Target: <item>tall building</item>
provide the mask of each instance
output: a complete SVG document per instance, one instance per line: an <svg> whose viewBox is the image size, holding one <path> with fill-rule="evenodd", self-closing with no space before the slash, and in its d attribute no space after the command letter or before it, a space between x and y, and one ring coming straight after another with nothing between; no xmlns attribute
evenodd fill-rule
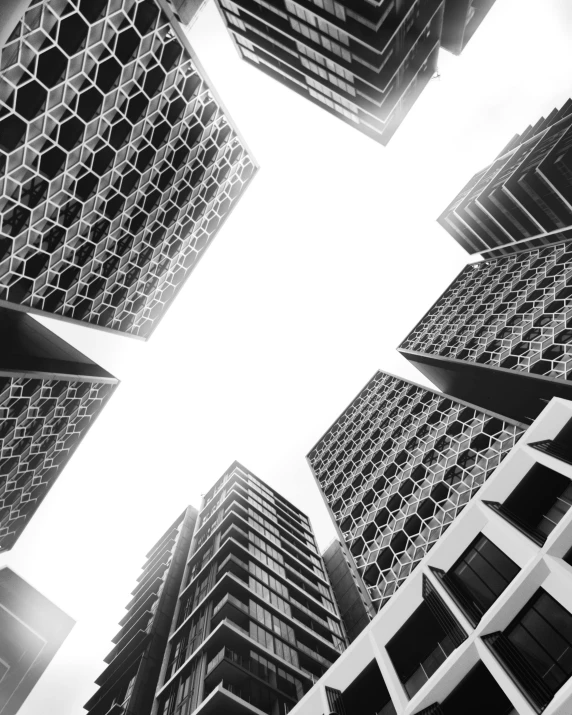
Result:
<svg viewBox="0 0 572 715"><path fill-rule="evenodd" d="M523 715L568 715L572 710L572 450L572 403L555 397L516 444L479 491L393 597L289 715Z"/></svg>
<svg viewBox="0 0 572 715"><path fill-rule="evenodd" d="M256 169L253 159L194 54L167 0L64 0L9 0L0 7L0 166L4 177L0 189L0 303L141 337L148 337L235 205Z"/></svg>
<svg viewBox="0 0 572 715"><path fill-rule="evenodd" d="M518 252L508 256L471 264L464 269L401 344L399 351L442 390L456 397L522 421L534 419L554 395L572 400L572 245L565 242L544 248Z"/></svg>
<svg viewBox="0 0 572 715"><path fill-rule="evenodd" d="M0 552L12 547L113 392L118 380L26 314L0 307Z"/></svg>
<svg viewBox="0 0 572 715"><path fill-rule="evenodd" d="M234 463L205 496L200 512L164 663L153 715L186 715L196 711L204 715L245 715L249 714L286 715L345 649L346 641L338 611L308 518L299 510L238 463Z"/></svg>
<svg viewBox="0 0 572 715"><path fill-rule="evenodd" d="M206 4L207 0L171 0L172 4L176 11L183 25L188 29L196 20Z"/></svg>
<svg viewBox="0 0 572 715"><path fill-rule="evenodd" d="M445 5L443 24L443 30L441 40L442 47L455 54L460 54L490 10L494 4L496 0L446 0Z"/></svg>
<svg viewBox="0 0 572 715"><path fill-rule="evenodd" d="M469 502L523 433L523 424L380 371L373 377L307 455L310 466L339 534L354 562L352 571L357 572L367 608L378 610L388 601Z"/></svg>
<svg viewBox="0 0 572 715"><path fill-rule="evenodd" d="M442 33L447 33L449 47L458 52L486 12L480 9L492 4L491 0L426 0L379 2L364 0L270 0L219 0L220 9L241 57L273 78L382 144L387 144L435 72Z"/></svg>
<svg viewBox="0 0 572 715"><path fill-rule="evenodd" d="M568 100L560 110L555 110L519 135L515 136L490 165L473 176L463 189L440 216L438 221L463 248L472 254L481 253L486 257L505 255L520 249L546 245L572 237L572 172L572 100Z"/></svg>
<svg viewBox="0 0 572 715"><path fill-rule="evenodd" d="M115 645L104 661L108 664L96 681L99 688L86 705L89 715L149 715L151 710L180 586L182 579L197 518L197 510L188 506L150 551L127 608L127 612L120 623L121 629L113 640Z"/></svg>
<svg viewBox="0 0 572 715"><path fill-rule="evenodd" d="M70 632L76 622L8 567L0 568L0 715L15 715Z"/></svg>

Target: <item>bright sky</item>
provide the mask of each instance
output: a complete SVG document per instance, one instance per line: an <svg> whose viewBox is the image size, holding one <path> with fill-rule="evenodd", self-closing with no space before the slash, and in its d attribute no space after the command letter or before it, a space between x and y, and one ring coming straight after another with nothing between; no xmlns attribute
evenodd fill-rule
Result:
<svg viewBox="0 0 572 715"><path fill-rule="evenodd" d="M490 162L512 137L572 95L572 3L568 0L499 0L460 58L441 52L440 77L430 83L386 149L239 60L211 0L190 34L191 42L262 168L148 343L53 321L42 321L120 378L123 382L11 553L1 558L78 622L18 715L78 715L92 692L147 551L187 504L199 505L200 497L236 458L310 515L322 548L335 534L305 459L306 453L379 367L421 382L420 374L395 352L395 348L467 262L467 255L434 220L474 172Z"/></svg>

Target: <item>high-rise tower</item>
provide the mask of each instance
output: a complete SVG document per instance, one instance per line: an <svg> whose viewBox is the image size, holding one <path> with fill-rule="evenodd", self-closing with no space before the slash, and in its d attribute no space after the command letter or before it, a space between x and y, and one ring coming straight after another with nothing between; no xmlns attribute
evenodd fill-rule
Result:
<svg viewBox="0 0 572 715"><path fill-rule="evenodd" d="M529 126L521 135L516 135L489 166L474 175L437 220L465 250L472 254L481 253L486 257L505 255L521 249L550 244L572 237L572 100L568 100L560 110L553 110L546 118L542 117L534 126Z"/></svg>
<svg viewBox="0 0 572 715"><path fill-rule="evenodd" d="M0 188L0 303L147 338L236 204L257 167L192 50L168 0L69 0L10 0L0 6L0 166L4 178Z"/></svg>
<svg viewBox="0 0 572 715"><path fill-rule="evenodd" d="M491 1L477 3L473 0L415 0L411 2L392 0L369 2L365 0L271 0L267 3L256 0L218 0L221 10L241 57L267 74L382 144L387 143L436 71L442 32L447 34L449 48L458 51L485 15L484 5L492 5Z"/></svg>
<svg viewBox="0 0 572 715"><path fill-rule="evenodd" d="M21 312L0 308L0 551L10 549L14 544L113 392L118 380L32 318Z"/></svg>
<svg viewBox="0 0 572 715"><path fill-rule="evenodd" d="M269 715L286 715L346 647L346 639L332 592L308 517L238 463L234 463L206 495L201 509L169 642L153 715L187 715L198 709L202 715L245 715L263 712Z"/></svg>
<svg viewBox="0 0 572 715"><path fill-rule="evenodd" d="M399 351L444 392L521 421L530 421L536 417L553 396L572 399L572 244L564 242L544 248L518 252L506 257L489 259L466 266L399 347Z"/></svg>
<svg viewBox="0 0 572 715"><path fill-rule="evenodd" d="M197 510L188 506L150 551L127 608L127 612L121 621L121 629L112 641L116 644L105 660L108 665L95 682L100 687L86 705L89 715L149 715L151 710L173 616L197 517Z"/></svg>
<svg viewBox="0 0 572 715"><path fill-rule="evenodd" d="M380 371L373 377L309 453L308 460L339 534L352 556L355 567L361 579L367 605L377 610L386 603L485 482L523 432L524 426L517 422Z"/></svg>
<svg viewBox="0 0 572 715"><path fill-rule="evenodd" d="M73 627L75 621L39 592L10 568L4 567L0 569L0 715L16 715L23 703Z"/></svg>

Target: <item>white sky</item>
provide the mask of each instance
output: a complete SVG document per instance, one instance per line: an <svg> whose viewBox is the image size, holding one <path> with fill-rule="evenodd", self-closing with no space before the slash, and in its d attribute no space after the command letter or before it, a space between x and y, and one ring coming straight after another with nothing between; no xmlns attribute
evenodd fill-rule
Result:
<svg viewBox="0 0 572 715"><path fill-rule="evenodd" d="M79 622L20 711L20 715L78 715L92 692L147 551L187 504L199 505L201 496L236 458L310 515L322 548L335 534L304 455L379 367L422 383L419 373L396 354L395 348L469 259L435 220L472 174L491 161L514 134L564 102L572 93L572 2L568 0L499 0L460 58L441 52L439 78L430 83L386 149L239 60L211 1L191 32L191 42L260 164L260 172L148 343L47 320L42 321L120 378L123 382L15 547L1 558Z"/></svg>

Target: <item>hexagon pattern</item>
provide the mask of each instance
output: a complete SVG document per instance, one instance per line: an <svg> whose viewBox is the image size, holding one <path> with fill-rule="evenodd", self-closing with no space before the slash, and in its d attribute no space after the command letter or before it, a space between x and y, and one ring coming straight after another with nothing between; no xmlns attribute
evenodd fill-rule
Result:
<svg viewBox="0 0 572 715"><path fill-rule="evenodd" d="M170 21L154 0L32 0L0 54L0 300L139 336L148 336L241 194L256 167Z"/></svg>
<svg viewBox="0 0 572 715"><path fill-rule="evenodd" d="M11 548L67 462L95 418L113 392L116 385L96 382L34 379L19 377L0 377L0 551Z"/></svg>
<svg viewBox="0 0 572 715"><path fill-rule="evenodd" d="M379 371L310 452L308 459L334 518L341 531L375 607L381 608L440 537L525 431L516 423L502 419L441 394Z"/></svg>
<svg viewBox="0 0 572 715"><path fill-rule="evenodd" d="M565 380L572 380L572 247L568 242L562 244L468 265L405 340L399 348L476 363Z"/></svg>

